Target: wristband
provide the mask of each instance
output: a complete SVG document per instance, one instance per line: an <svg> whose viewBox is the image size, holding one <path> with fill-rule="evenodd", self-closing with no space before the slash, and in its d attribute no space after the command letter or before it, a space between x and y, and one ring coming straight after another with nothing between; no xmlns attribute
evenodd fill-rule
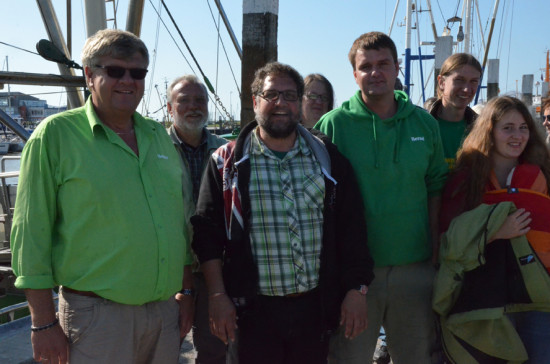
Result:
<svg viewBox="0 0 550 364"><path fill-rule="evenodd" d="M226 292L213 292L215 293L210 293L209 296L210 298L214 298L219 296L226 295Z"/></svg>
<svg viewBox="0 0 550 364"><path fill-rule="evenodd" d="M31 325L31 330L32 332L36 332L45 330L49 329L53 327L59 323L59 319L58 321L57 317L54 321L48 324L41 326L36 327Z"/></svg>

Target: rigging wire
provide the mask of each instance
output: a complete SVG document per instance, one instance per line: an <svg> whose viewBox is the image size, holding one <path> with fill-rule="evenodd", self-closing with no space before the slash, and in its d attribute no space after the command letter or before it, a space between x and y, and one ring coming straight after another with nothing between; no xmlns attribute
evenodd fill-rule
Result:
<svg viewBox="0 0 550 364"><path fill-rule="evenodd" d="M508 43L509 46L508 51L507 64L506 83L506 90L508 90L508 82L509 74L510 66L509 68L510 62L511 42L512 37L513 17L513 13L514 15L513 9L515 6L515 0L512 0L512 11L510 11L511 15L510 22L510 40Z"/></svg>
<svg viewBox="0 0 550 364"><path fill-rule="evenodd" d="M220 38L221 44L229 67L234 81L240 97L241 93L240 88L236 79L234 71L230 61L224 44L223 39ZM215 22L214 17L212 9L210 5L210 1L208 0L207 1L207 2L212 18L215 24ZM219 33L219 25L218 27L218 35Z"/></svg>
<svg viewBox="0 0 550 364"><path fill-rule="evenodd" d="M443 21L444 24L448 22L447 21L445 18L440 5L439 2L439 0L436 0L436 2L440 11Z"/></svg>
<svg viewBox="0 0 550 364"><path fill-rule="evenodd" d="M159 11L156 8L152 2L152 0L149 0L150 4L165 28L165 29L171 38L174 44L188 65L194 75L198 75L197 74L190 62L183 52L181 48L172 34L168 28L166 24L160 15ZM216 106L216 101L209 93L208 95L209 99L213 102L215 108L219 110L217 104ZM222 108L224 108L222 104Z"/></svg>
<svg viewBox="0 0 550 364"><path fill-rule="evenodd" d="M152 2L152 0L149 0L150 3L153 8L153 9L164 26L169 35L178 49L180 53L183 57L193 73L194 74L196 75L196 72L191 64L185 55L172 34L164 21L161 17L160 14Z"/></svg>
<svg viewBox="0 0 550 364"><path fill-rule="evenodd" d="M457 17L458 13L458 11L460 4L461 0L457 0L457 5L455 10L454 17ZM452 30L455 24L455 22L452 22L450 28ZM446 21L445 19L444 21Z"/></svg>
<svg viewBox="0 0 550 364"><path fill-rule="evenodd" d="M209 90L215 97L214 106L217 102L221 108L228 118L233 122L233 118L227 110L216 93L208 78L204 73L189 46L171 13L163 0L161 0L162 4L171 20L173 24L184 43L188 51L193 59L203 78L204 82Z"/></svg>
<svg viewBox="0 0 550 364"><path fill-rule="evenodd" d="M39 55L38 53L24 49L17 46L0 41L0 44L2 44L16 49L30 53L35 55Z"/></svg>
<svg viewBox="0 0 550 364"><path fill-rule="evenodd" d="M177 24L171 13L165 3L164 0L161 0L161 2L172 22L172 23L176 29L194 62L210 90L214 93L213 87L200 66L200 65L195 57Z"/></svg>
<svg viewBox="0 0 550 364"><path fill-rule="evenodd" d="M155 45L153 51L152 67L152 71L149 80L149 85L147 93L147 99L142 105L142 115L143 113L143 109L147 110L146 115L148 115L148 110L150 105L152 92L153 83L156 66L156 59L158 52L157 53L159 39L160 23L160 15L157 19L156 31L155 40Z"/></svg>
<svg viewBox="0 0 550 364"><path fill-rule="evenodd" d="M220 20L220 16L218 13L218 21L215 25L217 32L217 41L216 60L216 76L215 80L216 86L215 85L216 94L218 91L218 83L219 77L218 79L219 71L219 56L220 36L219 28ZM215 114L214 120L216 120L216 111Z"/></svg>

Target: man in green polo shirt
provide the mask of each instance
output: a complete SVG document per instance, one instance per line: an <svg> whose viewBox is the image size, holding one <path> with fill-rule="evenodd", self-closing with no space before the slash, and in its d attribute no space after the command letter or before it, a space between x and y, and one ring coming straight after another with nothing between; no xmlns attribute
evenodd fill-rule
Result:
<svg viewBox="0 0 550 364"><path fill-rule="evenodd" d="M168 135L161 125L134 112L143 95L148 62L148 51L143 42L131 33L118 30L102 30L88 39L82 53L87 85L92 93L85 106L50 117L41 123L27 143L22 154L21 171L12 235L13 269L17 276L16 287L25 289L31 312L33 354L36 361L56 363L74 362L78 363L135 362L161 363L178 362L180 336L190 329L190 323L179 324L180 307L174 295L188 284L183 268L192 262L184 225L184 206L182 192L182 170L178 155ZM51 291L54 286L60 286L59 312L56 317Z"/></svg>

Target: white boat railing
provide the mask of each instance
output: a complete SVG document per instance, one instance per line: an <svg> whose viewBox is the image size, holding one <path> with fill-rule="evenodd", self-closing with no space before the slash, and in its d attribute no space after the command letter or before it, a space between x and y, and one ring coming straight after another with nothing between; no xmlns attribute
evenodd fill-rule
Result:
<svg viewBox="0 0 550 364"><path fill-rule="evenodd" d="M2 215L0 215L0 220L4 225L4 244L8 243L11 232L11 228L13 215L13 210L15 203L16 189L16 185L11 185L7 183L7 179L19 177L19 171L6 171L6 162L16 160L20 160L21 156L5 156L0 159L0 202L2 209Z"/></svg>

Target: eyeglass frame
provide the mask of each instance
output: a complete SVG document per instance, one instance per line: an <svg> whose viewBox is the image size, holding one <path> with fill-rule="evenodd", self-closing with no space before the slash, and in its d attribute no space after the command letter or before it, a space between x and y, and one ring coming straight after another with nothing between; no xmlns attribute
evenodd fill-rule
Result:
<svg viewBox="0 0 550 364"><path fill-rule="evenodd" d="M106 71L107 76L114 79L121 79L125 76L127 71L129 72L131 78L135 80L144 80L149 70L142 68L126 68L121 66L109 65L103 65L97 64L93 67L102 69ZM111 72L117 73L121 70L125 70L119 77ZM144 72L142 79L136 72L140 73Z"/></svg>
<svg viewBox="0 0 550 364"><path fill-rule="evenodd" d="M303 95L309 100L316 102L317 100L321 100L322 103L328 103L329 99L330 98L326 95L321 95L314 93L307 93Z"/></svg>
<svg viewBox="0 0 550 364"><path fill-rule="evenodd" d="M300 96L299 96L297 91L293 90L286 90L282 91L274 90L265 90L257 94L257 97L258 96L270 103L275 102L280 99L281 95L282 95L284 100L288 102L295 102L299 100ZM265 92L270 92L277 93L277 97L270 99L265 96ZM287 99L288 93L295 93L296 97L295 100L293 96L291 99Z"/></svg>

